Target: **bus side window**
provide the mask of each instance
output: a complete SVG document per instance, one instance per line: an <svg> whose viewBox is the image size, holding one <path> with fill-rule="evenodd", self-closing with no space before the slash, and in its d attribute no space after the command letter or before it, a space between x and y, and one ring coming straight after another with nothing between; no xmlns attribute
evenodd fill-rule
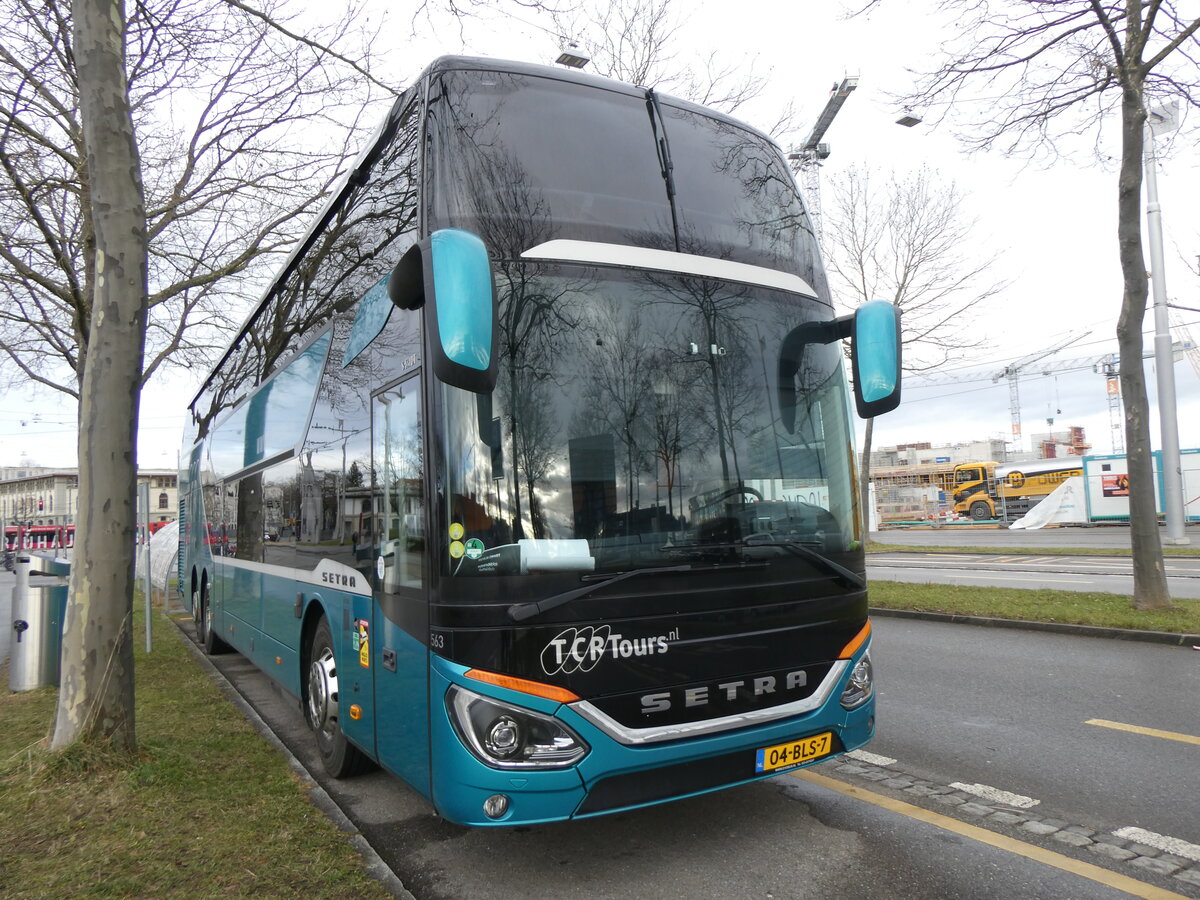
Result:
<svg viewBox="0 0 1200 900"><path fill-rule="evenodd" d="M376 495L372 503L376 521L374 536L382 563L382 588L386 593L402 588L419 588L423 582L424 545L427 537L424 519L425 493L423 479L422 425L420 409L420 379L414 377L375 396L373 407L374 431L373 448Z"/></svg>
<svg viewBox="0 0 1200 900"><path fill-rule="evenodd" d="M214 556L224 555L220 528L224 518L224 505L222 501L222 485L208 479L203 486L204 509L207 519L207 532L205 540Z"/></svg>
<svg viewBox="0 0 1200 900"><path fill-rule="evenodd" d="M232 553L237 559L263 562L264 526L263 478L260 472L245 478L233 485L232 504L236 511L233 518L236 523L236 528Z"/></svg>

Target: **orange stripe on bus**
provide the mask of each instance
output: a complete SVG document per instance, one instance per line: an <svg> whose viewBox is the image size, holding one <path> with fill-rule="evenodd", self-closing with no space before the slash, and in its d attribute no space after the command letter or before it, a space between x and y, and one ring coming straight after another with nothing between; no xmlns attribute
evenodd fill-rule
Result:
<svg viewBox="0 0 1200 900"><path fill-rule="evenodd" d="M839 655L838 659L850 659L865 642L871 634L871 624L868 620L867 622L857 635L844 647Z"/></svg>
<svg viewBox="0 0 1200 900"><path fill-rule="evenodd" d="M483 670L471 669L464 674L470 678L516 691L560 702L567 703L576 701L581 698L572 692L563 688L520 678L488 672Z"/></svg>

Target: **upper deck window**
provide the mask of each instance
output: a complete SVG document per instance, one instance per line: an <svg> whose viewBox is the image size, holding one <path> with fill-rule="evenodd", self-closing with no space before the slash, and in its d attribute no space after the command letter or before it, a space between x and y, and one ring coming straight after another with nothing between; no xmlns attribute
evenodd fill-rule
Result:
<svg viewBox="0 0 1200 900"><path fill-rule="evenodd" d="M512 259L534 245L560 238L669 250L747 263L796 274L814 286L825 281L818 268L810 225L786 165L776 148L760 135L729 120L661 99L659 116L644 94L527 75L477 71L452 71L441 74L430 89L429 115L434 227L461 227L478 233L496 255ZM660 141L666 138L676 202L674 212L663 167Z"/></svg>

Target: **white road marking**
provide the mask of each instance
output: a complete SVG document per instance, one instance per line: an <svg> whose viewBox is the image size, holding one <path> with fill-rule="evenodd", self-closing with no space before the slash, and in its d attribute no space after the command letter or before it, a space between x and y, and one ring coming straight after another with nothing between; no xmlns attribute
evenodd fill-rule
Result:
<svg viewBox="0 0 1200 900"><path fill-rule="evenodd" d="M868 764L885 767L895 764L898 760L875 754L861 750L854 750L846 753L845 756Z"/></svg>
<svg viewBox="0 0 1200 900"><path fill-rule="evenodd" d="M1066 584L1089 585L1096 583L1089 579L1050 579L1033 574L1018 576L1008 576L996 573L986 574L970 574L944 570L938 570L944 577L996 581L1012 581L1026 583L1036 578L1039 584L1061 583ZM890 579L881 574L897 567L885 567L875 569L875 578L885 581ZM913 575L911 577L922 577Z"/></svg>
<svg viewBox="0 0 1200 900"><path fill-rule="evenodd" d="M1113 832L1115 836L1147 845L1171 854L1187 858L1196 861L1200 861L1200 845L1192 844L1182 840L1159 834L1135 827L1125 827Z"/></svg>
<svg viewBox="0 0 1200 900"><path fill-rule="evenodd" d="M976 783L970 785L956 782L951 784L950 787L982 798L989 801L1020 809L1029 809L1039 804L1040 800L1009 792L983 784Z"/></svg>
<svg viewBox="0 0 1200 900"><path fill-rule="evenodd" d="M1037 576L1033 573L1022 576L1014 576L978 574L979 575L944 571L943 574L948 577L953 577L982 580L1013 581L1027 582L1036 577L1039 584L1053 583L1076 584L1094 584L1091 580L1077 579L1053 579Z"/></svg>

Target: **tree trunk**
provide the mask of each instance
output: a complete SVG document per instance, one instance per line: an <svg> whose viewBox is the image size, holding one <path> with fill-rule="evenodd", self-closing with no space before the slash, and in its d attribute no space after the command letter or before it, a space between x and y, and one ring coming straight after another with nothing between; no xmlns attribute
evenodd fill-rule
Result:
<svg viewBox="0 0 1200 900"><path fill-rule="evenodd" d="M866 419L862 451L860 473L860 505L863 537L864 543L869 540L870 534L871 509L870 504L870 457L872 445L874 416Z"/></svg>
<svg viewBox="0 0 1200 900"><path fill-rule="evenodd" d="M74 42L96 245L90 343L81 392L79 432L79 503L76 538L63 643L61 683L52 746L55 750L80 741L106 741L121 749L135 749L132 610L136 500L136 441L140 375L144 342L147 277L145 214L138 156L129 105L123 55L125 12L122 0L75 0L72 9Z"/></svg>
<svg viewBox="0 0 1200 900"><path fill-rule="evenodd" d="M1148 411L1149 406L1144 374L1142 329L1147 305L1148 283L1141 239L1141 189L1145 115L1143 111L1140 84L1126 88L1122 104L1122 161L1119 182L1118 240L1124 287L1117 333L1120 355L1120 384L1125 406L1125 434L1129 480L1130 527L1134 584L1133 605L1137 610L1171 608L1157 522Z"/></svg>

